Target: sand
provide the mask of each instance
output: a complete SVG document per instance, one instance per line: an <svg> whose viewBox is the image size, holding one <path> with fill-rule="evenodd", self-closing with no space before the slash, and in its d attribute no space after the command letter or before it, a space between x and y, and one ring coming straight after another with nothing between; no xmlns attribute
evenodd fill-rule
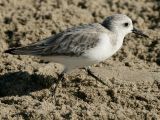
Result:
<svg viewBox="0 0 160 120"><path fill-rule="evenodd" d="M111 1L103 0L30 0L0 0L0 68L0 119L11 120L19 120L56 119L58 120L69 119L75 120L80 119L129 120L156 120L160 119L160 31L160 1L156 0L139 0L133 1L123 0L113 0ZM122 49L109 59L101 63L91 66L90 72L106 84L106 85L101 83L82 69L76 69L65 75L65 79L59 82L55 93L53 88L59 80L58 75L62 70L63 66L59 64L45 62L36 57L28 56L15 56L3 53L3 51L9 48L23 46L35 42L73 26L97 22L101 22L105 17L116 13L121 13L126 14L132 18L134 23L134 26L142 30L149 35L151 39L139 37L133 34L126 36Z"/></svg>

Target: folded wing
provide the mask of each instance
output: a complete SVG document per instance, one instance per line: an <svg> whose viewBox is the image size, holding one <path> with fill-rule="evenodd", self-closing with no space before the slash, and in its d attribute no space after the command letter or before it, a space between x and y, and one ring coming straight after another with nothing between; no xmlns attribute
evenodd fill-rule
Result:
<svg viewBox="0 0 160 120"><path fill-rule="evenodd" d="M96 24L96 23L94 24L84 25L82 26L71 28L65 31L50 37L36 43L34 43L24 47L12 48L8 50L5 51L5 53L27 55L45 56L56 55L61 55L74 56L78 56L84 53L87 49L95 47L99 40L99 35L105 31L107 30L102 26L100 24Z"/></svg>

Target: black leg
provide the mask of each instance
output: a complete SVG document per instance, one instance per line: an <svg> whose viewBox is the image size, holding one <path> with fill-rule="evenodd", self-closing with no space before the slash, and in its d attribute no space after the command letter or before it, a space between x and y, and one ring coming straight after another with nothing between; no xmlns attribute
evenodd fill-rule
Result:
<svg viewBox="0 0 160 120"><path fill-rule="evenodd" d="M107 85L103 80L95 75L90 71L90 67L84 67L85 70L88 74L89 75L96 79L96 80L104 85Z"/></svg>
<svg viewBox="0 0 160 120"><path fill-rule="evenodd" d="M57 103L56 96L56 91L58 86L60 82L64 82L62 81L66 78L64 78L66 70L65 68L64 70L60 75L59 73L58 78L55 84L52 85L50 89L52 94L52 97L54 97L55 103L56 104Z"/></svg>

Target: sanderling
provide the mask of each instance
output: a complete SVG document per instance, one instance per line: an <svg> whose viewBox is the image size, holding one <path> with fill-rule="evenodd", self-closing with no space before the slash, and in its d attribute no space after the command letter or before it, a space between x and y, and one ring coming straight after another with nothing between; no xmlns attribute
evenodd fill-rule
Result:
<svg viewBox="0 0 160 120"><path fill-rule="evenodd" d="M116 14L106 18L102 23L97 23L89 24L71 28L65 31L50 37L38 42L29 45L24 47L12 48L4 52L7 53L19 55L27 55L42 56L40 57L46 59L49 61L53 61L59 63L60 63L66 66L68 70L85 66L88 66L94 63L99 63L97 62L103 61L110 57L120 49L123 43L124 38L127 34L132 32L142 36L147 37L149 37L143 33L144 32L138 30L133 27L132 21L128 16L121 14Z"/></svg>

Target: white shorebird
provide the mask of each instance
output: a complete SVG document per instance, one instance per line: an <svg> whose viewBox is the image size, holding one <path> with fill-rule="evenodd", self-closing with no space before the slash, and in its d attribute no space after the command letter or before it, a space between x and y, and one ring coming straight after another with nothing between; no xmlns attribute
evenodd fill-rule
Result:
<svg viewBox="0 0 160 120"><path fill-rule="evenodd" d="M69 71L70 69L77 68L87 66L98 62L103 61L110 57L117 51L120 49L123 43L124 38L127 34L132 32L143 36L148 37L148 36L143 33L144 32L138 30L133 27L132 21L128 16L121 14L116 14L106 18L100 25L100 23L96 23L84 25L68 29L65 31L50 37L38 42L29 45L24 47L12 48L4 52L7 53L19 55L28 55L41 56L39 57L49 60L47 61L52 61L60 63L65 65Z"/></svg>

